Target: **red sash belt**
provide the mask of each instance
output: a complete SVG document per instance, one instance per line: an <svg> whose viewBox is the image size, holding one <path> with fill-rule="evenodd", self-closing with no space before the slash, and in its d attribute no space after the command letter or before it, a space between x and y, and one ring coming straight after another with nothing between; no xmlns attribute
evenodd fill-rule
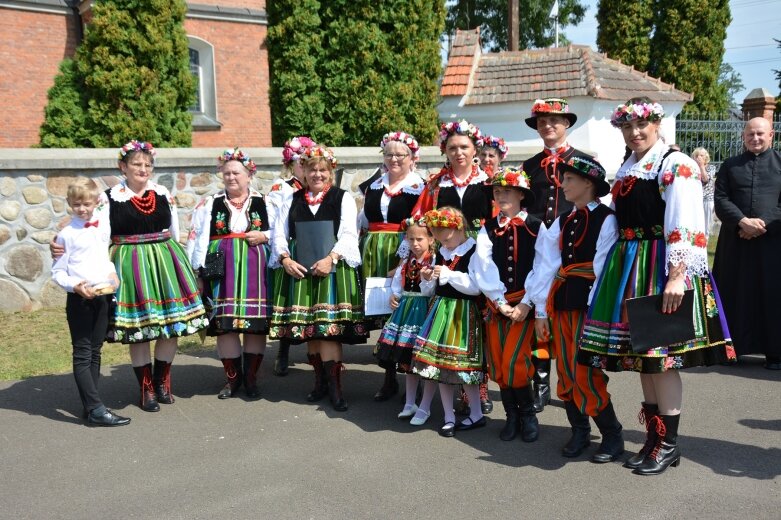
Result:
<svg viewBox="0 0 781 520"><path fill-rule="evenodd" d="M210 240L230 239L239 238L237 239L242 239L246 238L246 233L230 233L228 234L218 235L214 235L210 236Z"/></svg>
<svg viewBox="0 0 781 520"><path fill-rule="evenodd" d="M563 284L567 278L572 277L582 278L588 280L595 280L595 274L593 270L593 262L572 263L565 267L561 266L555 277L553 283L549 292L546 304L546 313L550 318L554 311L554 295Z"/></svg>
<svg viewBox="0 0 781 520"><path fill-rule="evenodd" d="M126 244L136 244L149 243L162 242L171 238L171 233L167 230L165 231L145 234L129 235L116 235L111 238L113 244L117 245Z"/></svg>
<svg viewBox="0 0 781 520"><path fill-rule="evenodd" d="M373 222L375 223L369 223L368 232L402 232L401 224L395 223Z"/></svg>

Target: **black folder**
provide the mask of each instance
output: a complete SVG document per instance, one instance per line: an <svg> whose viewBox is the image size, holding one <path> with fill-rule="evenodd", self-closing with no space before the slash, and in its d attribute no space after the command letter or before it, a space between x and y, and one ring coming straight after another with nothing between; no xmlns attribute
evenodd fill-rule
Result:
<svg viewBox="0 0 781 520"><path fill-rule="evenodd" d="M645 352L658 347L683 344L694 340L696 336L694 325L694 290L686 290L681 304L673 314L662 314L662 294L626 300L626 306L629 324L632 350L637 353Z"/></svg>
<svg viewBox="0 0 781 520"><path fill-rule="evenodd" d="M302 265L309 271L312 266L318 261L326 257L332 250L335 244L334 225L332 221L329 220L325 221L317 221L295 222L296 239L295 260ZM335 265L331 270L335 272Z"/></svg>

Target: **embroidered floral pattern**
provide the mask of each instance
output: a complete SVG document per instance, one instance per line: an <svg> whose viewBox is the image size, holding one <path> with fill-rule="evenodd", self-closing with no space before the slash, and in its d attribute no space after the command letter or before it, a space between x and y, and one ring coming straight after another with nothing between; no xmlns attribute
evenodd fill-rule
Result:
<svg viewBox="0 0 781 520"><path fill-rule="evenodd" d="M693 177L698 178L687 164L679 163L672 164L671 170L664 171L661 175L661 179L660 192L662 193L672 184L676 177L679 177L687 179Z"/></svg>
<svg viewBox="0 0 781 520"><path fill-rule="evenodd" d="M227 223L226 216L226 212L217 212L216 216L215 227L217 234L225 234L229 233L229 229Z"/></svg>
<svg viewBox="0 0 781 520"><path fill-rule="evenodd" d="M262 221L258 212L250 212L250 226L249 231L261 231Z"/></svg>
<svg viewBox="0 0 781 520"><path fill-rule="evenodd" d="M707 235L703 232L699 231L691 231L685 228L676 228L667 234L666 238L667 244L688 243L696 247L703 248L707 247L708 239Z"/></svg>
<svg viewBox="0 0 781 520"><path fill-rule="evenodd" d="M663 235L663 225L655 225L650 228L637 227L629 228L623 228L619 230L619 238L623 240L628 240L657 238L661 238Z"/></svg>

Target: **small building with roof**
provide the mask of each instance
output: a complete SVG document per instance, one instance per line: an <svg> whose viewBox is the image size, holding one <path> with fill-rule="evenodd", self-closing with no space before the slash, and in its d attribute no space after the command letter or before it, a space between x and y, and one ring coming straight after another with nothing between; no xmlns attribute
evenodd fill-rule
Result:
<svg viewBox="0 0 781 520"><path fill-rule="evenodd" d="M610 115L616 106L635 96L646 96L663 105L666 115L662 122L662 132L667 142L675 143L675 117L694 96L583 45L570 45L566 47L490 53L482 53L479 29L456 31L449 54L440 90L441 102L438 108L440 119L446 121L465 119L479 126L482 132L504 138L511 148L532 148L536 154L541 148L541 138L523 122L529 116L534 100L553 97L566 99L579 120L569 131L568 143L577 148L594 154L606 168L609 178L614 175L621 163L625 150L621 133L610 125Z"/></svg>

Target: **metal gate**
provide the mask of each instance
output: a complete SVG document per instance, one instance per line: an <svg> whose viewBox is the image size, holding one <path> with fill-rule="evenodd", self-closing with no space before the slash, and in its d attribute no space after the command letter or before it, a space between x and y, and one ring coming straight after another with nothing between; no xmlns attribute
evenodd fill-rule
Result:
<svg viewBox="0 0 781 520"><path fill-rule="evenodd" d="M723 161L729 157L738 155L744 151L742 139L742 132L745 125L743 115L739 112L718 115L694 114L679 114L676 119L676 141L684 153L690 154L695 148L702 147L708 150L712 163L718 168ZM772 147L781 151L781 114L776 114L773 121L774 135Z"/></svg>

